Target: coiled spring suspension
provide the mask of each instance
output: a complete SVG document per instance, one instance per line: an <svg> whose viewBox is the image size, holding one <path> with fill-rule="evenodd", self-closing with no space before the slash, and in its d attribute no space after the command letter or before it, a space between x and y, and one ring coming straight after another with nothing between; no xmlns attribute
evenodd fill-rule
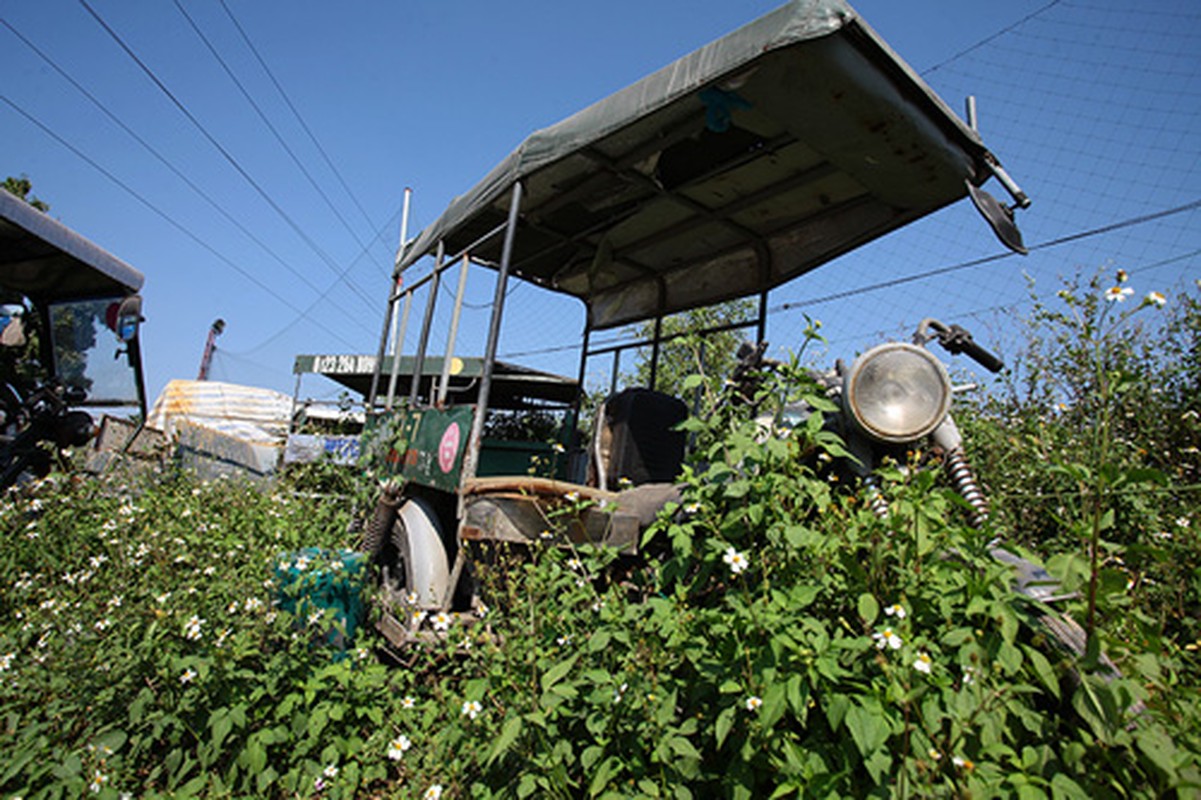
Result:
<svg viewBox="0 0 1201 800"><path fill-rule="evenodd" d="M976 528L982 527L988 518L989 514L988 502L978 484L973 470L962 448L954 448L945 455L945 466L955 489L972 508L971 519L972 526Z"/></svg>

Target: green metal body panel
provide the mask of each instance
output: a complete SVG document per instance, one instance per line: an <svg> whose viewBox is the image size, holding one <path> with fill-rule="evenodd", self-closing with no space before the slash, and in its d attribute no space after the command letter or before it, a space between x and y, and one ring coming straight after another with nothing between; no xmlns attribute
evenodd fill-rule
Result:
<svg viewBox="0 0 1201 800"><path fill-rule="evenodd" d="M564 452L556 452L553 446L544 442L485 439L482 443L478 471L478 477L530 475L568 480L568 455Z"/></svg>
<svg viewBox="0 0 1201 800"><path fill-rule="evenodd" d="M469 405L438 409L401 410L367 421L369 443L364 449L362 457L366 465L389 477L397 477L427 487L454 493L460 486L463 459L475 407ZM478 476L532 475L566 480L569 473L569 456L548 442L485 439L482 443L478 469Z"/></svg>
<svg viewBox="0 0 1201 800"><path fill-rule="evenodd" d="M387 475L442 491L455 492L460 484L463 460L475 406L453 406L443 410L429 408L397 411L374 422L372 436L378 440L376 446L370 448L367 457L373 461L372 465Z"/></svg>

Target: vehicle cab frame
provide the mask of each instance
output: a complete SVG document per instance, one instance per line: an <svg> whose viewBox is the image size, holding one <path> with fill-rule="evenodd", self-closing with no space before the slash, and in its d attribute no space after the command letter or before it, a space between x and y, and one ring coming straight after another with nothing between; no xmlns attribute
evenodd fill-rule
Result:
<svg viewBox="0 0 1201 800"><path fill-rule="evenodd" d="M763 340L768 292L850 251L970 195L1005 243L1020 250L1012 211L1029 203L970 125L962 120L841 0L792 2L549 128L534 133L409 243L402 234L367 408L382 411L377 424L391 427L381 439L390 473L400 480L401 527L407 527L408 586L424 609L450 607L463 568L463 541L532 541L543 531L546 512L565 497L593 500L567 535L576 540L601 541L632 553L655 500L628 503L610 486L585 485L577 468L567 480L480 474L481 439L495 384L498 344L510 279L579 298L586 310L578 385L589 358L613 349L590 344L596 331L653 320L651 376L662 344L661 323L667 315L738 298L757 297L757 315L746 324ZM407 400L396 396L397 369L383 370L387 333L399 321L402 343L417 290L429 289L412 374L423 376L439 283L452 268L460 269L448 364L468 269L475 265L496 271L495 292L475 401L465 406L448 405L446 371L425 395L412 380ZM414 571L411 564L419 548L441 542L446 564ZM979 187L994 177L1009 191L1014 205L1000 204ZM432 259L428 275L406 284L411 267Z"/></svg>
<svg viewBox="0 0 1201 800"><path fill-rule="evenodd" d="M14 396L57 384L68 406L133 407L146 419L146 396L139 333L142 315L143 274L46 214L7 192L0 192L0 287L15 312L33 316L28 326L35 334L37 352L23 352L14 368L39 364L41 375L21 375L32 385L7 389ZM12 384L17 376L7 375L4 382Z"/></svg>

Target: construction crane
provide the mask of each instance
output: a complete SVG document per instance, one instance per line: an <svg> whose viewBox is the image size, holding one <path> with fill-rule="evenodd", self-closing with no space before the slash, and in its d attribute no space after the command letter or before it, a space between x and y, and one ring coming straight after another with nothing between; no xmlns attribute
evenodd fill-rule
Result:
<svg viewBox="0 0 1201 800"><path fill-rule="evenodd" d="M208 377L213 353L216 349L215 344L215 340L223 331L225 327L225 321L219 318L213 322L210 328L204 350L197 380L202 381L208 380Z"/></svg>

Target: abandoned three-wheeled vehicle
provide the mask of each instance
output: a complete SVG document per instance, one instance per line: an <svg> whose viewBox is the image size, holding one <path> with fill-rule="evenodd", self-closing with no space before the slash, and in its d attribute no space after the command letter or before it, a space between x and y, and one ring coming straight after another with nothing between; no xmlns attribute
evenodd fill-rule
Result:
<svg viewBox="0 0 1201 800"><path fill-rule="evenodd" d="M135 407L145 420L146 404L139 338L142 274L21 199L0 190L0 350L0 488L8 487L24 477L44 475L51 469L57 449L86 445L97 432L91 415L78 407Z"/></svg>
<svg viewBox="0 0 1201 800"><path fill-rule="evenodd" d="M591 501L565 534L576 541L599 541L631 553L638 549L639 532L673 494L686 441L675 426L688 411L680 400L654 392L661 320L667 315L743 297L758 297L758 315L746 325L762 341L769 291L859 246L970 195L1004 244L1023 249L1011 212L1029 203L981 140L842 0L812 0L786 5L551 127L535 133L400 251L368 404L387 482L364 544L381 565L388 599L380 629L398 646L418 635L402 608L406 602L420 610L470 609L466 545L474 541L533 542L546 528L546 515L567 497ZM569 451L548 476L492 467L483 433L497 388L497 349L509 281L515 278L578 298L586 308L578 389L588 358L613 349L591 344L596 331L652 320L651 350L650 386L610 398L598 414L595 434L557 439ZM461 276L443 371L426 379L431 322L443 272L476 264L497 272L485 351L469 401L448 402L454 332L465 283ZM401 343L415 292L425 288L428 298L404 397L396 397L401 358L383 359L389 327L401 318ZM1014 205L1001 204L979 187L993 177L1009 192ZM401 282L410 268L429 257L433 268L421 280ZM565 425L574 429L581 408L578 394Z"/></svg>

